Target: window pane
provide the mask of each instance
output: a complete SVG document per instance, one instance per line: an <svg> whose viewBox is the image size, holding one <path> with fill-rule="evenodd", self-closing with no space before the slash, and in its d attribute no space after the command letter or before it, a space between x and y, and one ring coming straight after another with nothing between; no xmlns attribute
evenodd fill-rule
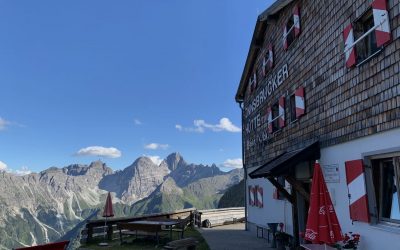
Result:
<svg viewBox="0 0 400 250"><path fill-rule="evenodd" d="M292 95L290 98L290 118L291 122L295 121L296 119L296 110L295 99L295 95Z"/></svg>
<svg viewBox="0 0 400 250"><path fill-rule="evenodd" d="M382 164L382 204L381 202L382 208L382 212L381 216L384 218L395 219L400 220L400 215L398 199L396 182L396 178L394 168L393 161L383 161Z"/></svg>
<svg viewBox="0 0 400 250"><path fill-rule="evenodd" d="M293 25L294 27L294 22L293 15L288 21L286 27L287 31L291 30L290 31L289 33L288 33L286 38L288 46L290 46L290 44L294 41L295 35L295 31Z"/></svg>
<svg viewBox="0 0 400 250"><path fill-rule="evenodd" d="M376 43L375 30L374 32L369 33L366 37L356 44L356 48L357 62L360 62L366 59L378 51ZM360 17L354 24L354 35L356 40L372 28L374 27L374 21L373 16L372 9L370 9Z"/></svg>
<svg viewBox="0 0 400 250"><path fill-rule="evenodd" d="M279 129L279 123L278 119L276 119L279 115L279 107L278 103L277 103L272 106L272 118L275 119L275 121L274 119L272 126L273 124L273 131L275 131Z"/></svg>
<svg viewBox="0 0 400 250"><path fill-rule="evenodd" d="M393 196L392 207L391 214L390 218L393 219L400 220L400 212L398 198L398 194L396 191L394 194L393 192Z"/></svg>

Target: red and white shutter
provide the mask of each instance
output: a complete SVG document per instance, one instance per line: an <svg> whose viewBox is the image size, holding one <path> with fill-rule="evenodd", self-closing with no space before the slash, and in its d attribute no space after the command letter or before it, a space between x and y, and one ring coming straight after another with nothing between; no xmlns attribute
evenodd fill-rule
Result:
<svg viewBox="0 0 400 250"><path fill-rule="evenodd" d="M271 107L267 107L267 129L268 133L272 133L273 131L272 116L272 112Z"/></svg>
<svg viewBox="0 0 400 250"><path fill-rule="evenodd" d="M345 164L346 175L349 197L350 203L349 207L350 213L350 218L354 221L370 222L370 219L368 205L367 195L366 190L364 168L362 160L354 160L352 161L346 161Z"/></svg>
<svg viewBox="0 0 400 250"><path fill-rule="evenodd" d="M250 206L254 206L254 197L253 188L252 186L248 186L249 194L249 204Z"/></svg>
<svg viewBox="0 0 400 250"><path fill-rule="evenodd" d="M391 39L391 34L389 20L389 15L388 13L386 0L376 0L372 2L373 17L374 19L374 25L379 25L375 30L377 46L380 47L384 45L390 41Z"/></svg>
<svg viewBox="0 0 400 250"><path fill-rule="evenodd" d="M305 111L305 107L304 92L304 87L299 87L295 92L295 100L296 114L296 118L298 118L303 115L304 115Z"/></svg>
<svg viewBox="0 0 400 250"><path fill-rule="evenodd" d="M343 32L344 42L345 58L346 62L346 66L349 68L355 65L356 63L356 55L355 46L354 46L350 48L350 46L352 46L354 42L354 38L352 25L350 23L344 30Z"/></svg>
<svg viewBox="0 0 400 250"><path fill-rule="evenodd" d="M295 37L297 37L299 36L301 31L300 20L300 10L298 5L296 5L293 10L294 26L294 31Z"/></svg>
<svg viewBox="0 0 400 250"><path fill-rule="evenodd" d="M279 117L278 119L279 123L279 127L282 128L285 126L285 97L283 96L279 98Z"/></svg>
<svg viewBox="0 0 400 250"><path fill-rule="evenodd" d="M286 25L284 25L283 30L283 46L284 50L287 50L288 46L287 37L288 33L287 35L287 29Z"/></svg>
<svg viewBox="0 0 400 250"><path fill-rule="evenodd" d="M258 203L258 207L262 208L263 206L263 188L259 186L258 185L257 192L257 197Z"/></svg>

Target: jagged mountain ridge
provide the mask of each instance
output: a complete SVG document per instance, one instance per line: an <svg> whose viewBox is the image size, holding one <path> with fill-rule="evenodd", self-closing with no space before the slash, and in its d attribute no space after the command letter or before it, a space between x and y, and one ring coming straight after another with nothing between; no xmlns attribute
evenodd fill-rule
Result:
<svg viewBox="0 0 400 250"><path fill-rule="evenodd" d="M165 182L159 187L148 197L134 204L133 209L136 214L156 213L186 208L195 207L198 209L209 209L216 208L220 199L226 190L240 182L243 177L243 171L239 170L234 170L227 173L222 172L214 176L204 178L200 178L183 187L179 186L171 176L167 178ZM200 170L205 166L199 166Z"/></svg>
<svg viewBox="0 0 400 250"><path fill-rule="evenodd" d="M158 186L164 181L164 177L170 173L168 166L161 164L158 166L150 159L146 157L139 157L133 164L121 171L118 171L112 174L106 176L99 182L99 188L105 190L116 193L117 197L121 199L124 203L131 204L148 196Z"/></svg>
<svg viewBox="0 0 400 250"><path fill-rule="evenodd" d="M75 164L60 168L52 167L39 173L34 173L24 176L18 176L4 172L0 172L0 189L4 192L0 192L0 249L8 249L14 247L37 244L57 240L87 217L92 216L102 207L108 191L112 192L116 216L131 216L142 212L167 211L193 206L207 207L216 203L217 196L207 197L206 205L195 196L193 190L200 189L207 186L206 179L215 177L229 181L222 181L218 192L222 192L244 176L236 175L235 179L227 176L231 174L222 172L215 166L210 167L201 165L187 164L177 152L168 156L160 165L156 165L148 157L140 157L133 164L122 170L114 171L104 163L97 161L87 165ZM203 192L199 191L199 193L209 194L208 190ZM209 182L214 184L219 181L215 180ZM152 202L145 203L146 199Z"/></svg>

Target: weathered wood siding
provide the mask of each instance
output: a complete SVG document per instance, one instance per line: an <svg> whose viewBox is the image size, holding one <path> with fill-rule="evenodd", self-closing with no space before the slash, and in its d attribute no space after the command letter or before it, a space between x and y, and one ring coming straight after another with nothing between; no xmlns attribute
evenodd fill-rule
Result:
<svg viewBox="0 0 400 250"><path fill-rule="evenodd" d="M257 70L258 88L252 93L246 92L244 104L245 109L257 93L266 83L269 76L276 73L283 65L288 64L289 77L249 118L258 113L264 115L268 106L277 102L282 95L286 96L285 114L287 118L285 127L279 131L270 135L269 139L250 147L247 144L247 140L254 138L268 128L266 123L249 134L244 131L245 149L245 161L247 167L260 166L273 157L285 151L298 148L317 138L321 143L322 148L394 128L400 127L400 85L399 81L400 63L400 7L399 0L389 0L388 5L392 40L379 54L360 66L351 69L345 68L343 29L351 22L361 15L369 8L372 1L349 1L345 0L327 1L295 1L294 2L281 11L275 21L271 20L265 32L263 45L259 52L254 65ZM301 20L301 35L284 52L282 43L283 27L291 14L295 4L300 4ZM305 87L306 114L293 123L288 119L289 113L289 96L300 86ZM262 59L270 42L274 47L274 61L275 65L272 71L264 78L262 74ZM243 119L244 124L247 118Z"/></svg>

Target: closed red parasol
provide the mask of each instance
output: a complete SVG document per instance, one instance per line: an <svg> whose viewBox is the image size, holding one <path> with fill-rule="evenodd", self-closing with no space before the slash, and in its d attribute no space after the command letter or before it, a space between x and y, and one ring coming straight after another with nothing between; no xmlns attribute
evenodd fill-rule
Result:
<svg viewBox="0 0 400 250"><path fill-rule="evenodd" d="M112 217L114 216L113 209L112 201L110 192L108 192L108 194L105 205L102 217Z"/></svg>
<svg viewBox="0 0 400 250"><path fill-rule="evenodd" d="M315 164L311 189L310 204L306 228L305 239L315 244L327 243L328 244L333 244L343 239L341 228L338 221L337 216L332 203L321 169L320 165L317 161Z"/></svg>
<svg viewBox="0 0 400 250"><path fill-rule="evenodd" d="M110 192L109 191L106 200L102 217L105 217L106 219L105 218L104 235L104 239L106 239L107 218L112 217L114 216L113 209L112 201ZM108 243L104 242L98 244L101 246L108 246Z"/></svg>

